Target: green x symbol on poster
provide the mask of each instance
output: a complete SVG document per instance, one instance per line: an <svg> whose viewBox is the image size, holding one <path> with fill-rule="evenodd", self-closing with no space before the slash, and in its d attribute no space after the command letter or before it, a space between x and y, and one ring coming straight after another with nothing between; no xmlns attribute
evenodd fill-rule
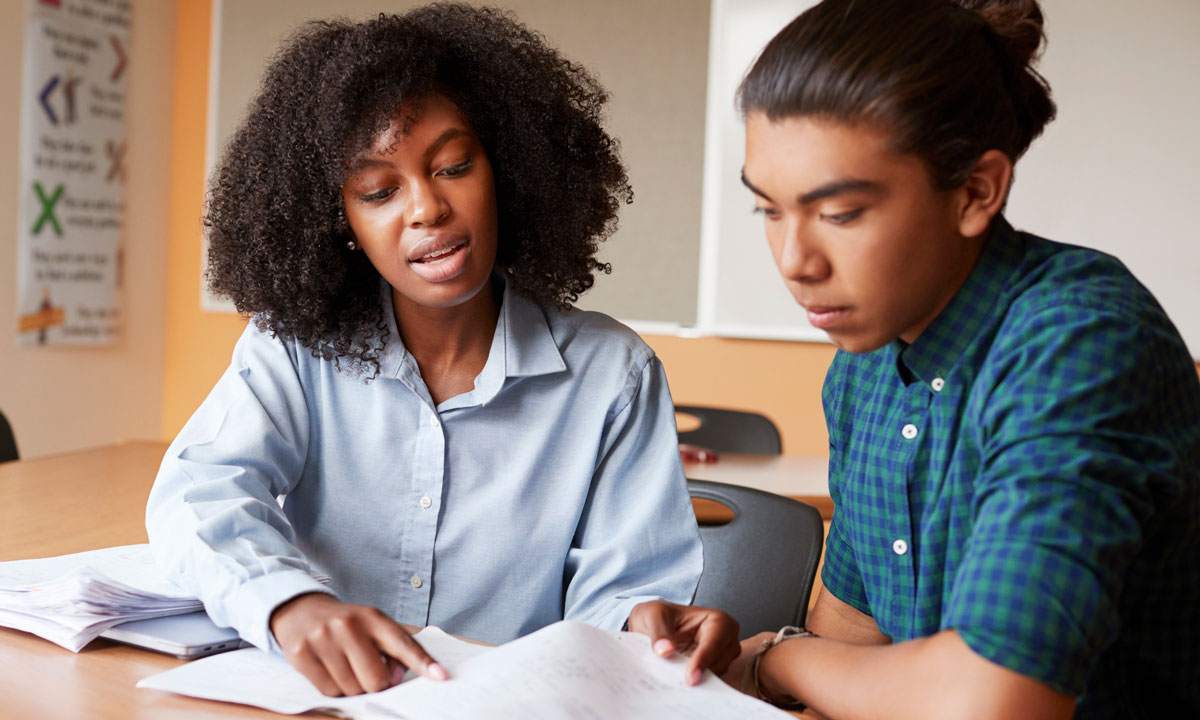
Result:
<svg viewBox="0 0 1200 720"><path fill-rule="evenodd" d="M39 234L44 224L49 222L57 236L62 236L62 228L54 213L54 209L63 192L64 188L62 184L57 185L48 199L40 182L36 181L32 184L42 206L41 212L31 231L35 235Z"/></svg>

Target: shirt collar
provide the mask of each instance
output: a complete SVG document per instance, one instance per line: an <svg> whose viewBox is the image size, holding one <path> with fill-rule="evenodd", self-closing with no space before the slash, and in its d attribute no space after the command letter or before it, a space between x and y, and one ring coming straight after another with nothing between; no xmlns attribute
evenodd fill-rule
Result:
<svg viewBox="0 0 1200 720"><path fill-rule="evenodd" d="M566 367L542 308L518 294L501 272L495 272L491 279L502 287L501 307L487 361L475 381L475 390L446 401L440 409L477 404L485 404L497 395L507 378L535 376L564 371ZM416 375L417 365L403 345L396 323L390 283L381 279L381 304L388 333L386 345L380 357L380 375L399 379L407 368Z"/></svg>
<svg viewBox="0 0 1200 720"><path fill-rule="evenodd" d="M1025 238L1015 231L1003 216L997 216L979 258L967 279L948 304L911 346L898 339L891 344L897 370L906 385L914 381L929 382L936 378L945 378L973 348L988 345L980 342L981 337L992 329L1008 308L1004 297L1015 282L1025 251Z"/></svg>

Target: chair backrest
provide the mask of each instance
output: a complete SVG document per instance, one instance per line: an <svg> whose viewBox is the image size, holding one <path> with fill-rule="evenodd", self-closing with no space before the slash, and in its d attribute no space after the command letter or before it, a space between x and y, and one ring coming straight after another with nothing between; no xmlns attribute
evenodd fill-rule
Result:
<svg viewBox="0 0 1200 720"><path fill-rule="evenodd" d="M0 462L6 462L19 459L19 456L14 435L10 425L2 412L0 412Z"/></svg>
<svg viewBox="0 0 1200 720"><path fill-rule="evenodd" d="M778 629L786 625L803 625L823 544L824 523L817 509L800 501L755 489L708 481L688 479L690 496L717 502L733 510L733 520L722 525L700 527L704 556L704 568L694 600L695 605L722 609L738 621L742 638L762 631Z"/></svg>
<svg viewBox="0 0 1200 720"><path fill-rule="evenodd" d="M679 441L720 452L774 455L782 454L782 446L780 433L772 421L761 414L736 410L697 406L675 405L675 411L696 417L701 423L698 428L679 433Z"/></svg>

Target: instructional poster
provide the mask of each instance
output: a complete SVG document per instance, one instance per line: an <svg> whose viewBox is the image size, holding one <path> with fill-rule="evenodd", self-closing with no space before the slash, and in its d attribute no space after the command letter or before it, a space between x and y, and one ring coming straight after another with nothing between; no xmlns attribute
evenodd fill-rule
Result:
<svg viewBox="0 0 1200 720"><path fill-rule="evenodd" d="M126 142L125 117L131 0L28 0L28 19L24 38L17 258L18 343L24 345L102 344L114 341L118 328L122 257Z"/></svg>

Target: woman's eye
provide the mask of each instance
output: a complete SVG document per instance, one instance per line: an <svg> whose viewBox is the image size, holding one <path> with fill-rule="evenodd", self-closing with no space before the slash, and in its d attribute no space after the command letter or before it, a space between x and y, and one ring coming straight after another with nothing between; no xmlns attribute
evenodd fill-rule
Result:
<svg viewBox="0 0 1200 720"><path fill-rule="evenodd" d="M846 212L833 214L821 214L821 220L837 225L841 225L846 224L858 218L862 213L863 209L857 209Z"/></svg>
<svg viewBox="0 0 1200 720"><path fill-rule="evenodd" d="M448 177L453 177L464 174L473 165L473 158L469 158L463 162L442 169L438 174Z"/></svg>
<svg viewBox="0 0 1200 720"><path fill-rule="evenodd" d="M395 188L385 188L380 190L369 193L364 193L359 195L359 199L364 202L373 203L381 202L389 197L395 192Z"/></svg>
<svg viewBox="0 0 1200 720"><path fill-rule="evenodd" d="M777 209L758 206L753 207L753 213L762 215L769 220L775 220L779 218L780 214Z"/></svg>

